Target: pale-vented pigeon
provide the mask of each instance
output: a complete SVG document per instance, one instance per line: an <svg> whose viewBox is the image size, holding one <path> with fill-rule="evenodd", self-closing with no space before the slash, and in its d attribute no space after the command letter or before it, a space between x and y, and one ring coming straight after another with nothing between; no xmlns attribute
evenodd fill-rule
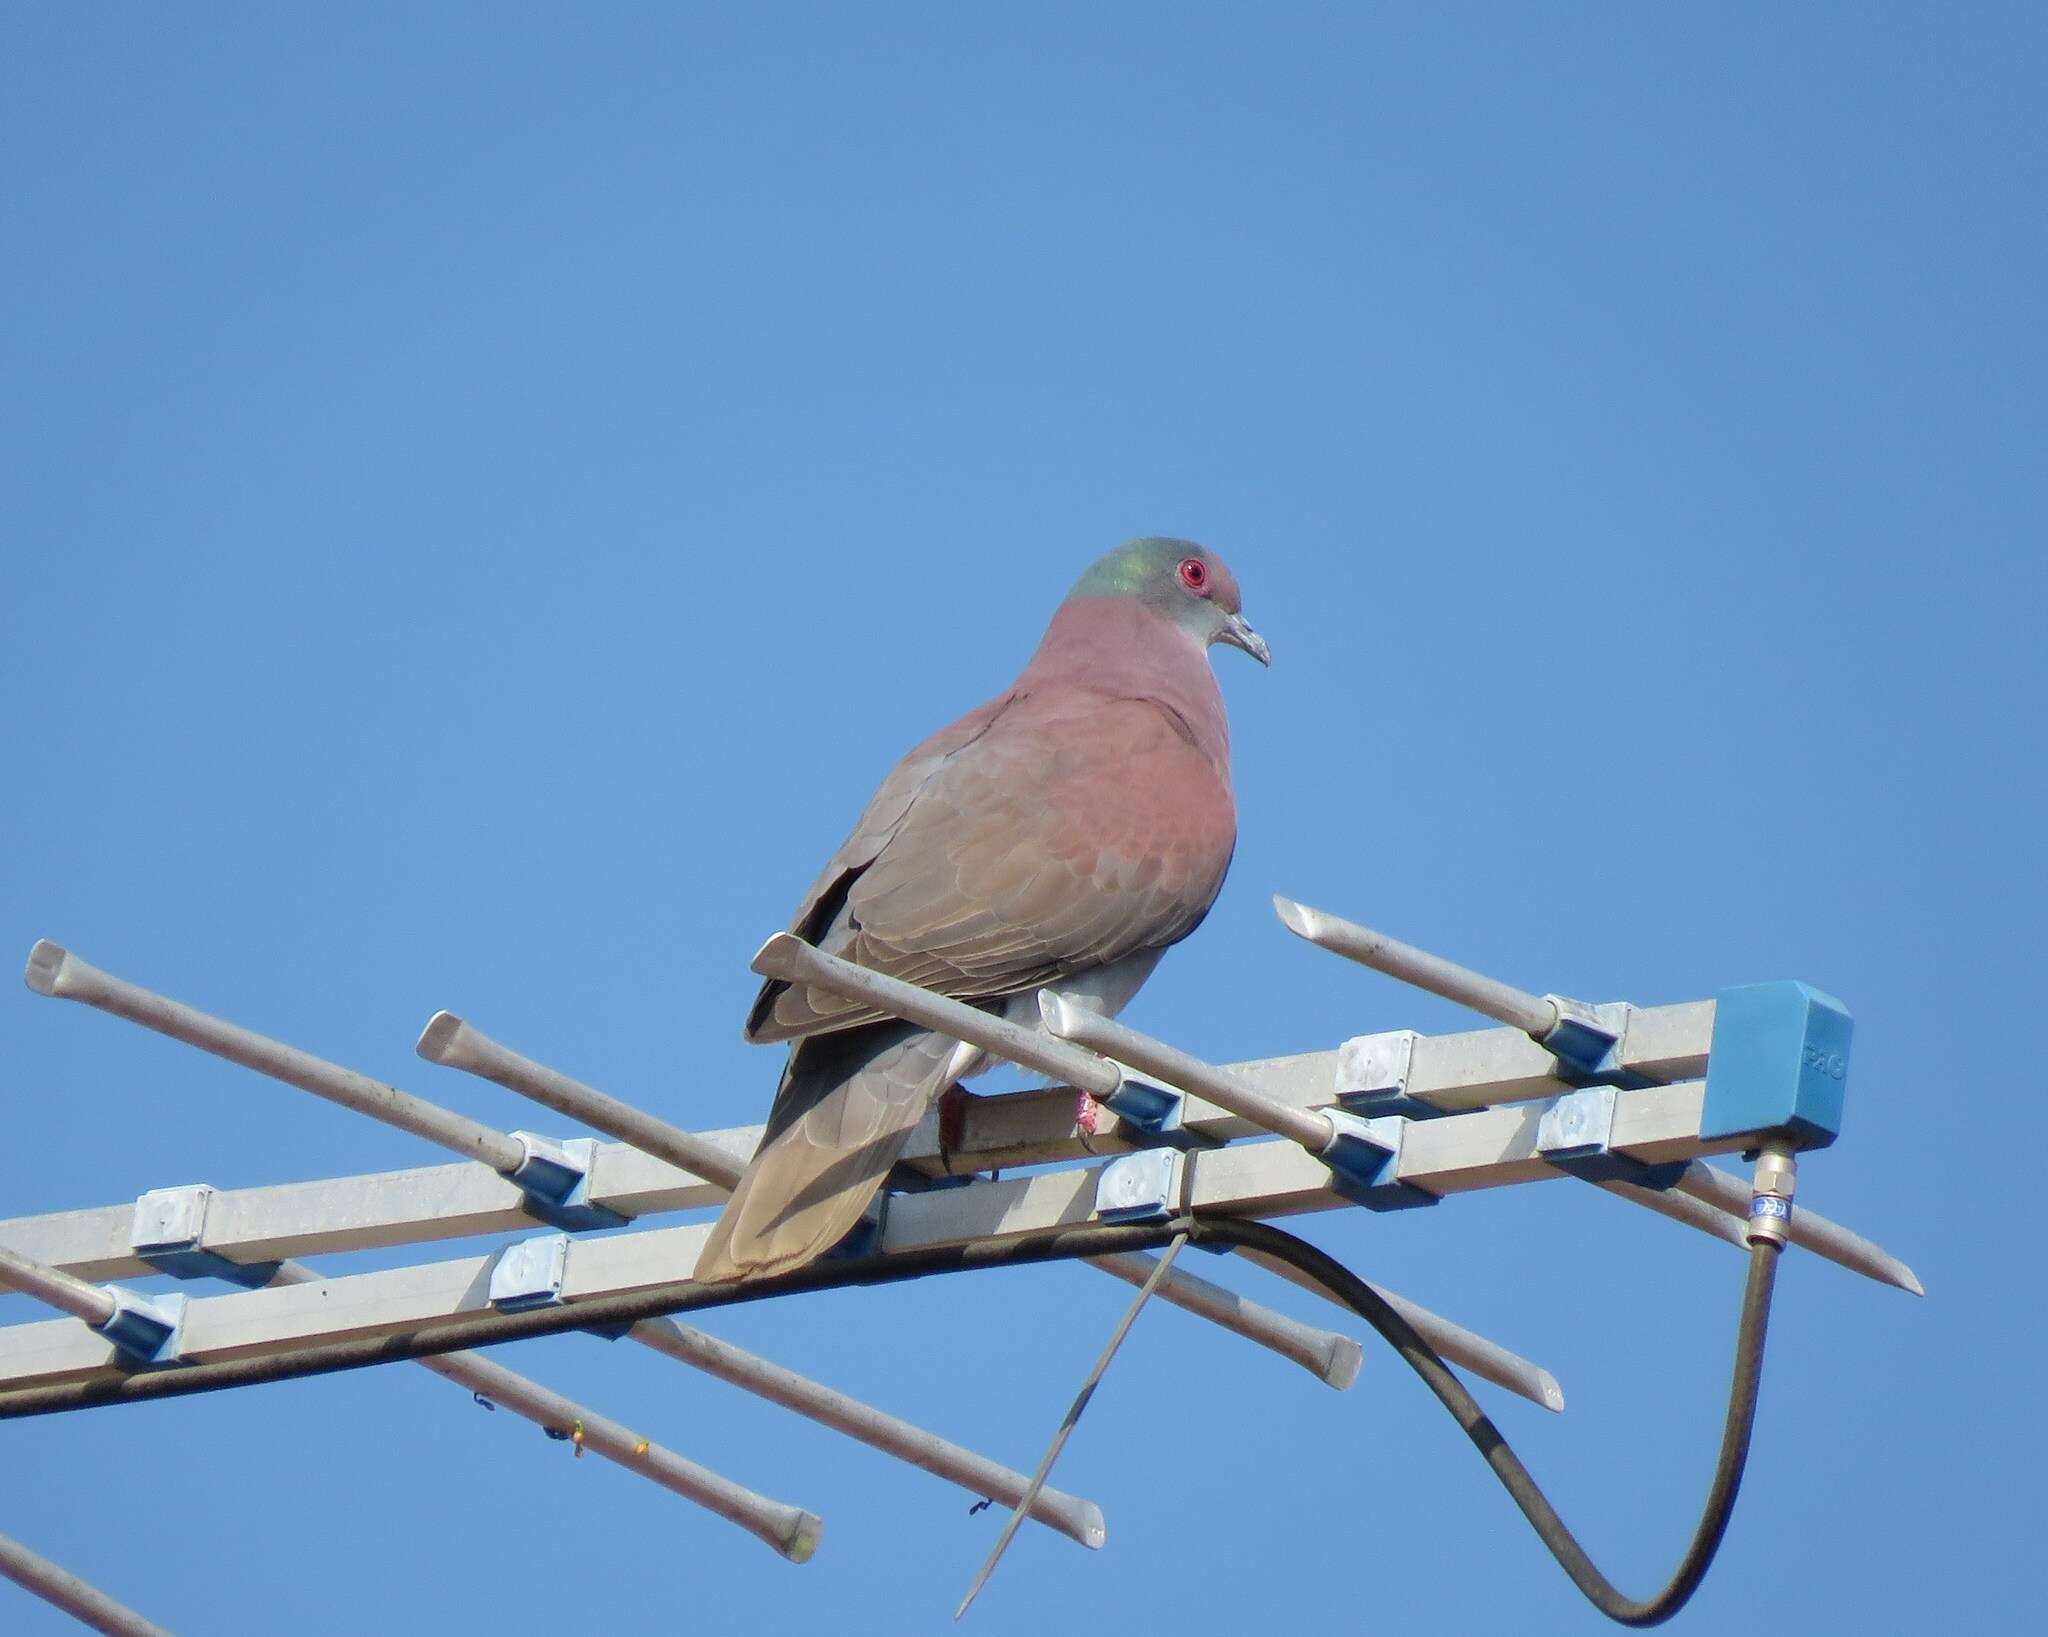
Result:
<svg viewBox="0 0 2048 1637"><path fill-rule="evenodd" d="M919 745L888 775L850 836L807 893L791 930L833 955L1036 1025L1041 987L1075 995L1115 1015L1148 976L1164 950L1198 926L1220 889L1236 841L1226 713L1206 648L1228 642L1267 664L1268 648L1242 617L1238 584L1215 554L1183 540L1148 538L1127 543L1090 566L1059 609L1030 663L1008 690ZM986 1061L969 1047L823 991L768 981L745 1025L750 1042L794 1042L760 1145L700 1256L696 1278L719 1281L791 1270L826 1250L852 1230L935 1097Z"/></svg>

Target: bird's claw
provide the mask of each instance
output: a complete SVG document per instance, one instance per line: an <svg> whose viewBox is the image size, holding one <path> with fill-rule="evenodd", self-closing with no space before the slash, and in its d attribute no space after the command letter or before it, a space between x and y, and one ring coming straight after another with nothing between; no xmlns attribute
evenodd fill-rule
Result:
<svg viewBox="0 0 2048 1637"><path fill-rule="evenodd" d="M938 1113L938 1156L943 1172L949 1176L953 1174L953 1154L965 1145L967 1112L970 1105L978 1097L956 1080L939 1095L936 1105Z"/></svg>

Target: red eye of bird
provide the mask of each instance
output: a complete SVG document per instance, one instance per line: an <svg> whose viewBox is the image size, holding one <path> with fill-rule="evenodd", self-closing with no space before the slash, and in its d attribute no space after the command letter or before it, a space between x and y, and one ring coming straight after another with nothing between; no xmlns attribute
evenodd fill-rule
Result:
<svg viewBox="0 0 2048 1637"><path fill-rule="evenodd" d="M1189 590L1199 594L1206 593L1209 576L1205 566L1199 559L1189 558L1181 561L1178 566L1178 577Z"/></svg>

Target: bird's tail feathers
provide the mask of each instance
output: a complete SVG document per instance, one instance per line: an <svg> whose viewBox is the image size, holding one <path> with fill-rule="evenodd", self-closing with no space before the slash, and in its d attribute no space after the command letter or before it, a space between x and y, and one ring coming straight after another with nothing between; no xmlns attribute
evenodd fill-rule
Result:
<svg viewBox="0 0 2048 1637"><path fill-rule="evenodd" d="M699 1282L721 1282L778 1274L802 1266L844 1238L855 1226L944 1083L955 1042L932 1033L891 1022L804 1040L793 1050L764 1138L713 1229L693 1273Z"/></svg>

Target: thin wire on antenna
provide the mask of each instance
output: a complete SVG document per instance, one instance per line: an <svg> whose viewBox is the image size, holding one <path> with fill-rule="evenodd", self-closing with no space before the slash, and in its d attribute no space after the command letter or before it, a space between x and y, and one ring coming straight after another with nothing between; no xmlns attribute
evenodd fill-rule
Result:
<svg viewBox="0 0 2048 1637"><path fill-rule="evenodd" d="M1022 1522L1107 1369L1141 1311L1188 1240L1187 1231L1176 1234L1135 1297L1076 1396L1039 1463L1023 1496L1013 1509L1001 1533L955 1613L955 1621L961 1618L983 1588Z"/></svg>

